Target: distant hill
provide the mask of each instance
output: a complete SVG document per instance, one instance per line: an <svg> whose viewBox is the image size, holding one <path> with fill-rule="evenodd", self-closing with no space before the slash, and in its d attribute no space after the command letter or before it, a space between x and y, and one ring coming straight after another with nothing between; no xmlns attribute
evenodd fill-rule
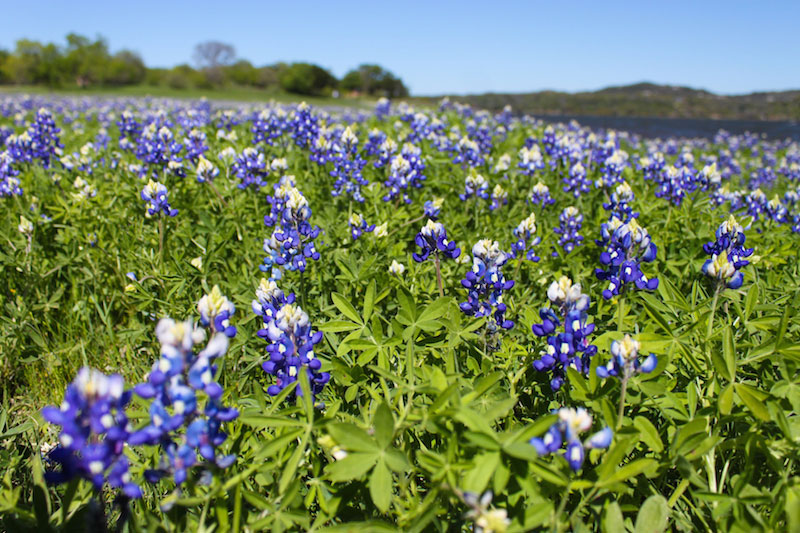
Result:
<svg viewBox="0 0 800 533"><path fill-rule="evenodd" d="M768 92L726 96L687 87L660 85L649 83L638 83L632 85L606 88L591 92L568 93L555 91L544 91L520 94L507 94L491 93L462 96L449 96L451 100L498 112L506 105L511 105L515 112L536 115L618 116L623 117L637 116L654 117L765 120L800 120L800 90Z"/></svg>

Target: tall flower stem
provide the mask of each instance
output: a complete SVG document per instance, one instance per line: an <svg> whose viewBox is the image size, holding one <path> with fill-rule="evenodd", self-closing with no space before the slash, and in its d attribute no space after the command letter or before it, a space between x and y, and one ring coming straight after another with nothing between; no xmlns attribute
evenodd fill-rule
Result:
<svg viewBox="0 0 800 533"><path fill-rule="evenodd" d="M158 253L160 266L163 266L163 252L165 236L165 224L163 215L159 215L159 249Z"/></svg>
<svg viewBox="0 0 800 533"><path fill-rule="evenodd" d="M719 295L721 291L721 284L717 281L715 288L714 296L713 296L711 312L708 322L706 340L709 340L712 334L713 330L713 324L716 310L718 302Z"/></svg>
<svg viewBox="0 0 800 533"><path fill-rule="evenodd" d="M618 432L621 427L624 414L624 409L629 378L628 375L622 379L621 384L621 390L619 403L618 410L618 416L617 420L616 431Z"/></svg>
<svg viewBox="0 0 800 533"><path fill-rule="evenodd" d="M439 290L440 298L444 296L442 280L440 265L440 261L438 253L434 257L434 261L437 278L438 290Z"/></svg>
<svg viewBox="0 0 800 533"><path fill-rule="evenodd" d="M208 182L210 187L222 204L225 208L229 207L227 202L222 196L220 192L216 186L214 185L213 181L209 179Z"/></svg>

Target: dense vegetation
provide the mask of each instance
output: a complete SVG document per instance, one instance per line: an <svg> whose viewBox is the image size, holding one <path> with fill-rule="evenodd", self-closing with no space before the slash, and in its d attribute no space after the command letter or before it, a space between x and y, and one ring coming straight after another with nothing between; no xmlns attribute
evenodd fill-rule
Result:
<svg viewBox="0 0 800 533"><path fill-rule="evenodd" d="M196 45L194 57L196 68L184 63L169 69L147 67L137 53L129 50L122 50L112 54L106 41L101 38L94 40L75 34L68 34L65 46L24 39L18 41L13 51L0 50L0 84L25 85L39 85L51 88L110 88L134 85L180 89L216 89L228 87L248 87L271 91L282 89L290 93L306 95L329 95L336 89L372 96L399 97L408 96L408 91L401 80L378 65L362 65L346 74L340 82L327 70L317 65L305 63L280 63L257 67L247 60L236 57L235 49L230 45L212 40Z"/></svg>
<svg viewBox="0 0 800 533"><path fill-rule="evenodd" d="M796 144L722 132L712 140L644 140L624 133L545 124L448 104L433 112L380 101L374 113L334 114L304 105L215 107L203 102L0 98L0 219L6 229L0 249L0 529L11 531L340 531L784 531L800 529L800 487L797 476L800 409L798 275L800 147Z"/></svg>
<svg viewBox="0 0 800 533"><path fill-rule="evenodd" d="M538 115L609 116L771 120L800 120L800 91L768 92L743 95L718 95L705 90L641 83L628 86L615 87L589 92L569 93L554 91L545 91L521 94L492 93L463 96L451 96L451 99L489 110L499 111L508 104L520 112Z"/></svg>

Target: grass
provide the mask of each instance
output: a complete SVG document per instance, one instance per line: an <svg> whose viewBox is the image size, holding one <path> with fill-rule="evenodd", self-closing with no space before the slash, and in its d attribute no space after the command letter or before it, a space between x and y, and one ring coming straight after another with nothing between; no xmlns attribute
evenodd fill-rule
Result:
<svg viewBox="0 0 800 533"><path fill-rule="evenodd" d="M54 89L38 86L0 86L0 94L25 94L71 96L92 96L126 98L143 98L147 97L187 99L194 100L204 98L218 101L257 102L299 103L303 101L316 106L334 106L364 109L373 108L376 99L368 98L338 98L319 96L309 96L293 94L277 90L268 90L246 87L229 87L217 89L203 89L197 88L181 89L159 86L137 85L135 86L87 88L69 87Z"/></svg>

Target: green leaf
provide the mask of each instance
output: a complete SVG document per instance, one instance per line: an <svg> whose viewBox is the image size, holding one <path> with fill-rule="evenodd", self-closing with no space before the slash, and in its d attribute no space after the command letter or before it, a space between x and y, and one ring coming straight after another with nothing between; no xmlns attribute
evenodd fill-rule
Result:
<svg viewBox="0 0 800 533"><path fill-rule="evenodd" d="M731 328L728 326L723 331L723 354L726 367L730 376L729 380L731 381L735 380L736 374L736 364L735 347L733 335Z"/></svg>
<svg viewBox="0 0 800 533"><path fill-rule="evenodd" d="M367 453L359 452L354 453L349 453L346 457L337 460L327 466L325 471L328 478L334 482L339 482L359 479L375 465L378 458L378 454L374 452Z"/></svg>
<svg viewBox="0 0 800 533"><path fill-rule="evenodd" d="M361 328L361 326L352 322L348 321L338 320L333 320L320 325L318 329L324 332L331 332L333 333L346 331L350 331Z"/></svg>
<svg viewBox="0 0 800 533"><path fill-rule="evenodd" d="M286 464L279 481L279 493L283 494L291 482L295 480L295 475L305 451L309 438L310 432L305 432L300 442Z"/></svg>
<svg viewBox="0 0 800 533"><path fill-rule="evenodd" d="M354 322L360 325L363 324L360 316L351 303L345 299L345 297L338 293L334 292L331 295L334 304L341 313Z"/></svg>
<svg viewBox="0 0 800 533"><path fill-rule="evenodd" d="M391 443L393 439L394 429L394 420L390 407L383 401L378 407L373 418L373 422L375 429L375 436L379 447L383 449L387 448Z"/></svg>
<svg viewBox="0 0 800 533"><path fill-rule="evenodd" d="M663 443L657 429L655 427L649 420L641 416L637 416L634 421L634 425L639 431L641 439L650 449L656 452L661 452L664 448Z"/></svg>
<svg viewBox="0 0 800 533"><path fill-rule="evenodd" d="M645 500L637 516L635 524L634 533L663 533L668 527L669 510L666 499L660 495L654 495Z"/></svg>
<svg viewBox="0 0 800 533"><path fill-rule="evenodd" d="M378 452L380 449L375 441L362 429L352 424L344 423L334 423L327 426L328 431L335 441L349 452Z"/></svg>
<svg viewBox="0 0 800 533"><path fill-rule="evenodd" d="M369 321L373 311L375 300L375 291L376 289L375 280L373 279L367 289L364 297L363 316L363 320L365 324Z"/></svg>
<svg viewBox="0 0 800 533"><path fill-rule="evenodd" d="M401 449L391 447L385 450L384 459L388 467L395 472L407 472L411 467L405 454Z"/></svg>
<svg viewBox="0 0 800 533"><path fill-rule="evenodd" d="M611 501L606 509L606 510L603 520L603 530L607 533L626 533L626 530L624 526L624 519L619 504L615 501Z"/></svg>
<svg viewBox="0 0 800 533"><path fill-rule="evenodd" d="M468 471L464 479L463 484L464 489L476 493L482 493L488 484L491 478L498 466L500 461L500 454L496 452L490 452L477 455L474 459L474 465L472 469Z"/></svg>
<svg viewBox="0 0 800 533"><path fill-rule="evenodd" d="M764 401L766 399L767 395L755 388L738 382L735 386L736 388L736 392L743 402L756 417L764 421L770 421L771 419L769 412Z"/></svg>
<svg viewBox="0 0 800 533"><path fill-rule="evenodd" d="M633 461L621 467L609 477L601 480L599 485L606 485L627 480L636 476L658 464L656 460L647 458L641 458Z"/></svg>
<svg viewBox="0 0 800 533"><path fill-rule="evenodd" d="M416 322L425 322L434 320L444 315L447 311L447 309L452 300L450 297L440 297L425 308L418 318Z"/></svg>
<svg viewBox="0 0 800 533"><path fill-rule="evenodd" d="M383 461L379 461L376 465L369 480L369 491L373 502L380 511L384 513L389 510L392 496L392 478L391 473Z"/></svg>
<svg viewBox="0 0 800 533"><path fill-rule="evenodd" d="M732 407L734 396L734 384L730 384L722 390L718 398L718 407L720 414L725 415L730 414Z"/></svg>

